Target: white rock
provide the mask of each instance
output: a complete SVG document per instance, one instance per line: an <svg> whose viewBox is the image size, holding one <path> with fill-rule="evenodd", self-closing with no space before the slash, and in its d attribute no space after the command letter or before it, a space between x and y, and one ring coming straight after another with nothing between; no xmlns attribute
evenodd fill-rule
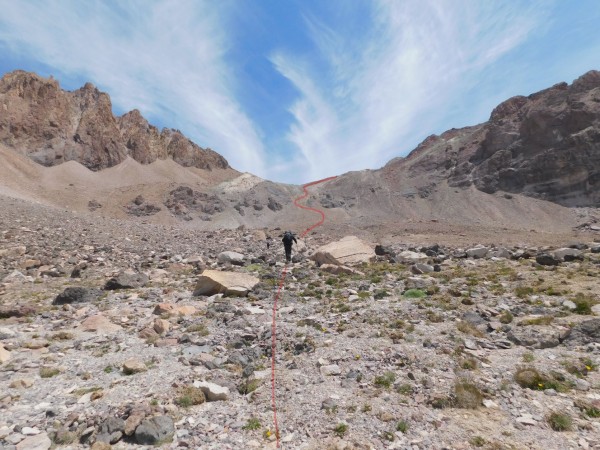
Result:
<svg viewBox="0 0 600 450"><path fill-rule="evenodd" d="M577 305L573 302L570 300L565 300L564 302L563 300L562 306L567 308L570 310L575 310L577 307Z"/></svg>
<svg viewBox="0 0 600 450"><path fill-rule="evenodd" d="M15 337L16 335L15 331L5 327L0 327L0 340L9 339Z"/></svg>
<svg viewBox="0 0 600 450"><path fill-rule="evenodd" d="M27 436L31 436L36 435L40 433L40 431L38 428L32 427L23 427L21 431L21 433Z"/></svg>
<svg viewBox="0 0 600 450"><path fill-rule="evenodd" d="M522 423L520 424L532 426L537 425L537 421L532 418L533 417L527 416L522 416L518 418L517 417L517 422Z"/></svg>
<svg viewBox="0 0 600 450"><path fill-rule="evenodd" d="M334 364L332 365L325 365L320 368L321 373L326 376L332 376L339 375L341 374L341 370L339 366Z"/></svg>
<svg viewBox="0 0 600 450"><path fill-rule="evenodd" d="M486 399L481 403L487 408L498 408L498 405L494 402L492 400Z"/></svg>
<svg viewBox="0 0 600 450"><path fill-rule="evenodd" d="M227 387L221 386L210 382L194 381L193 385L203 391L208 401L228 400L230 391Z"/></svg>

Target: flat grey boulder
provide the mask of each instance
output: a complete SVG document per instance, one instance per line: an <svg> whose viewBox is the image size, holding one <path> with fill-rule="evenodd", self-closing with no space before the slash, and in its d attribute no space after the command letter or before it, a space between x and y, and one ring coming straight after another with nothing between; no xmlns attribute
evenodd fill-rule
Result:
<svg viewBox="0 0 600 450"><path fill-rule="evenodd" d="M104 293L99 289L80 287L68 287L54 299L52 303L54 305L58 305L78 303L83 303L92 302L100 298Z"/></svg>
<svg viewBox="0 0 600 450"><path fill-rule="evenodd" d="M536 256L536 262L541 265L548 266L556 266L560 264L561 260L547 253L543 253Z"/></svg>
<svg viewBox="0 0 600 450"><path fill-rule="evenodd" d="M519 326L515 327L506 335L509 340L517 345L540 349L557 347L569 334L569 329L564 327L544 326L533 326Z"/></svg>
<svg viewBox="0 0 600 450"><path fill-rule="evenodd" d="M135 440L139 445L155 445L171 441L175 431L174 423L170 416L157 416L150 419L144 420L137 427L134 434Z"/></svg>
<svg viewBox="0 0 600 450"><path fill-rule="evenodd" d="M254 288L260 281L258 278L246 273L231 272L227 271L205 270L199 278L196 284L193 295L198 296L203 295L210 296L221 293L227 296L246 296L248 292Z"/></svg>
<svg viewBox="0 0 600 450"><path fill-rule="evenodd" d="M244 260L245 256L240 253L232 251L226 251L220 253L217 257L218 262L223 263L230 263L234 265L238 265L240 266L244 265Z"/></svg>
<svg viewBox="0 0 600 450"><path fill-rule="evenodd" d="M575 248L560 248L551 253L558 260L567 262L577 260L583 260L583 252Z"/></svg>
<svg viewBox="0 0 600 450"><path fill-rule="evenodd" d="M347 236L338 241L332 242L317 249L311 257L319 266L323 264L348 265L358 264L369 261L376 256L373 248L369 245L355 236Z"/></svg>
<svg viewBox="0 0 600 450"><path fill-rule="evenodd" d="M142 273L137 273L129 271L121 272L115 277L108 280L104 288L105 290L128 289L133 289L145 286L149 280L148 276Z"/></svg>
<svg viewBox="0 0 600 450"><path fill-rule="evenodd" d="M467 256L471 258L478 259L483 258L488 254L489 250L487 247L479 246L477 247L471 248L467 250L466 251Z"/></svg>
<svg viewBox="0 0 600 450"><path fill-rule="evenodd" d="M593 342L600 342L600 319L596 318L595 319L587 320L577 324L572 328L571 333L564 342L573 345L586 345Z"/></svg>

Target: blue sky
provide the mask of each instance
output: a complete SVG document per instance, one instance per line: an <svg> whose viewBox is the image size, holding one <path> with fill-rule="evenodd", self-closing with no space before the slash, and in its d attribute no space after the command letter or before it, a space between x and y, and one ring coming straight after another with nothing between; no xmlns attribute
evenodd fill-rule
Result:
<svg viewBox="0 0 600 450"><path fill-rule="evenodd" d="M177 128L201 146L210 147L224 155L234 168L280 182L303 183L352 170L382 167L389 159L405 155L430 134L483 122L498 103L516 94L526 95L561 81L570 82L590 69L600 69L600 3L595 0L562 1L436 0L140 0L130 1L0 0L0 73L22 69L57 78L64 89L75 90L88 81L110 94L117 116L137 107L153 125Z"/></svg>

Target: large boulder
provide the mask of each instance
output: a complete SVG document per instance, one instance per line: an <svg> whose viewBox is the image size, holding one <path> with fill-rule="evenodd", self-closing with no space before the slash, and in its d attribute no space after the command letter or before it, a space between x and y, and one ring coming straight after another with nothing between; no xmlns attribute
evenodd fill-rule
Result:
<svg viewBox="0 0 600 450"><path fill-rule="evenodd" d="M227 296L246 296L248 292L254 288L261 280L251 275L244 273L210 270L205 270L198 280L194 292L194 296L204 295L209 296L221 293Z"/></svg>
<svg viewBox="0 0 600 450"><path fill-rule="evenodd" d="M318 265L326 264L347 265L358 264L364 262L368 262L376 256L373 248L355 236L346 236L340 240L330 243L319 248L316 251L311 257Z"/></svg>

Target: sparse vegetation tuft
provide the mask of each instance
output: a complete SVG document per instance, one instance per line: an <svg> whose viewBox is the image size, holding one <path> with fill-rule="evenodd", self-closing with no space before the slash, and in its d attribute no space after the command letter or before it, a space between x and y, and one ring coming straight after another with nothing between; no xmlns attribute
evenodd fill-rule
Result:
<svg viewBox="0 0 600 450"><path fill-rule="evenodd" d="M55 376L59 374L60 370L57 368L41 367L39 370L39 374L41 378L50 378Z"/></svg>
<svg viewBox="0 0 600 450"><path fill-rule="evenodd" d="M336 434L341 437L346 433L348 429L348 425L345 423L339 423L335 426L334 430L335 434Z"/></svg>
<svg viewBox="0 0 600 450"><path fill-rule="evenodd" d="M423 291L419 289L408 289L408 290L404 292L403 296L407 298L421 298L426 297L427 294Z"/></svg>
<svg viewBox="0 0 600 450"><path fill-rule="evenodd" d="M249 431L260 429L261 425L259 419L254 417L251 417L247 422L242 428L242 429L247 430L251 430Z"/></svg>
<svg viewBox="0 0 600 450"><path fill-rule="evenodd" d="M178 394L175 400L175 404L181 407L185 408L204 403L206 400L205 394L201 389L194 386L186 386L179 389Z"/></svg>
<svg viewBox="0 0 600 450"><path fill-rule="evenodd" d="M379 376L376 376L374 380L374 384L379 387L382 387L388 389L391 387L394 382L396 378L396 376L393 372L389 371L384 374Z"/></svg>
<svg viewBox="0 0 600 450"><path fill-rule="evenodd" d="M460 379L455 382L454 389L454 406L458 408L475 409L481 405L483 399L483 395L479 389L474 383L467 379Z"/></svg>
<svg viewBox="0 0 600 450"><path fill-rule="evenodd" d="M572 425L572 418L567 414L559 412L554 411L548 415L546 419L551 428L555 431L567 431L571 429Z"/></svg>

